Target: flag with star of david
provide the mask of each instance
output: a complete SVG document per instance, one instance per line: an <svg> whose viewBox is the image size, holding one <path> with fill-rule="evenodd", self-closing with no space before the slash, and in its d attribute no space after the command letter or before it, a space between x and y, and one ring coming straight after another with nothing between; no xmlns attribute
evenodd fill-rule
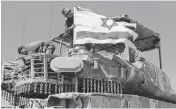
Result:
<svg viewBox="0 0 176 109"><path fill-rule="evenodd" d="M135 40L138 36L136 32L135 33L136 25L135 23L119 22L113 20L112 18L97 14L92 11L91 10L79 7L74 7L74 22L75 26L74 31L74 44L83 44L88 43L103 44L112 43L110 44L115 44L119 42L119 39L124 38Z"/></svg>

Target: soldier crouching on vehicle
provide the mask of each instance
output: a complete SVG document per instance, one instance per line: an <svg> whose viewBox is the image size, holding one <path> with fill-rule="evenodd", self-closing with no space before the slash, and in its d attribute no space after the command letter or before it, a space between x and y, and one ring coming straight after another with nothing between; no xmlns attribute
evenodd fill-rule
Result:
<svg viewBox="0 0 176 109"><path fill-rule="evenodd" d="M18 53L24 55L34 54L38 53L42 53L53 54L55 50L55 46L50 42L37 41L35 42L30 43L25 46L20 46L18 49Z"/></svg>
<svg viewBox="0 0 176 109"><path fill-rule="evenodd" d="M53 54L55 50L55 47L53 43L51 42L38 41L30 43L25 46L20 46L18 49L18 53L22 55L27 55L40 53ZM29 70L29 67L26 66L28 66L32 63L30 63L30 58L26 57L27 56L22 56L21 58L25 66L24 65L23 71ZM41 67L41 65L37 65L39 66L35 66L37 67ZM39 60L38 62L40 62Z"/></svg>

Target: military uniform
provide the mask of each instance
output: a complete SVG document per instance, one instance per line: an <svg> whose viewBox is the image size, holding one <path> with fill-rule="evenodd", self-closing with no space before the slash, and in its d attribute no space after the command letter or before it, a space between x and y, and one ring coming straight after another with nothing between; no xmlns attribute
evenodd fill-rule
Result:
<svg viewBox="0 0 176 109"><path fill-rule="evenodd" d="M53 42L45 42L41 41L38 41L30 43L25 46L22 46L24 47L20 49L25 49L27 53L28 54L24 54L24 55L28 55L38 53L46 53L46 51L50 50L52 55L55 50L55 46L51 43Z"/></svg>
<svg viewBox="0 0 176 109"><path fill-rule="evenodd" d="M62 14L66 17L67 17L66 21L65 22L65 27L66 37L64 38L69 39L70 46L72 49L73 45L73 34L74 22L73 11L72 13L71 9L65 8L62 10Z"/></svg>

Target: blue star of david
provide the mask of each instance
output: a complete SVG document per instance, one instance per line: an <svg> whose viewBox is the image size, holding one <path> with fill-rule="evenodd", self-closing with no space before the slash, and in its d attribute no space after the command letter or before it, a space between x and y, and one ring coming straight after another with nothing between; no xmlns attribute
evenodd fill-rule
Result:
<svg viewBox="0 0 176 109"><path fill-rule="evenodd" d="M109 29L107 30L111 30L113 26L117 26L118 25L115 21L110 18L101 18L103 22L104 23L100 26L107 28ZM114 22L110 25L107 25L107 21L109 20L112 20Z"/></svg>

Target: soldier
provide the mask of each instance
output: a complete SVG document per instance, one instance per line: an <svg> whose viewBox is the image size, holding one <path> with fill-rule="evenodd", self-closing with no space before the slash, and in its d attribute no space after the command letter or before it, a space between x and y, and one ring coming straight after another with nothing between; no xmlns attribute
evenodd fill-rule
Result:
<svg viewBox="0 0 176 109"><path fill-rule="evenodd" d="M53 54L55 50L55 46L50 42L37 41L35 42L30 43L25 46L20 46L18 49L18 53L21 54L26 55L38 53L42 53Z"/></svg>
<svg viewBox="0 0 176 109"><path fill-rule="evenodd" d="M67 19L65 23L66 30L65 28L66 36L67 38L65 39L70 39L70 45L69 54L71 54L73 52L78 52L82 53L83 51L86 52L90 52L92 48L92 45L91 44L77 45L74 49L73 46L73 34L74 30L73 29L75 28L74 21L74 13L70 10L72 9L64 8L62 9L62 13Z"/></svg>
<svg viewBox="0 0 176 109"><path fill-rule="evenodd" d="M73 12L70 10L72 9L64 8L62 9L62 13L67 19L65 23L66 30L65 28L65 30L66 32L71 34L72 36L73 34L74 23L74 19Z"/></svg>
<svg viewBox="0 0 176 109"><path fill-rule="evenodd" d="M41 41L38 41L30 43L25 46L20 46L18 49L18 53L23 55L27 55L39 53L53 54L55 50L55 47L52 42L45 42ZM24 56L20 57L22 60L25 66L29 66L31 65L30 60L28 57L22 57ZM28 67L20 66L25 68L21 69L22 72L27 71L28 71L30 67ZM40 65L35 66L39 68L43 67ZM42 69L36 69L39 71Z"/></svg>
<svg viewBox="0 0 176 109"><path fill-rule="evenodd" d="M66 33L67 37L69 37L71 45L70 46L72 49L73 45L73 28L75 27L74 24L74 20L73 11L72 13L71 9L65 8L62 9L62 14L67 18L65 24L65 31L67 34Z"/></svg>

